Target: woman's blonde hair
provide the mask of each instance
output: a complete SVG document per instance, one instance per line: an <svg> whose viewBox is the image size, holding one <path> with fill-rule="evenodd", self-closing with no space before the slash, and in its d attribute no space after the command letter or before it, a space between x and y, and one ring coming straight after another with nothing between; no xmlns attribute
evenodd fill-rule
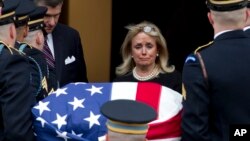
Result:
<svg viewBox="0 0 250 141"><path fill-rule="evenodd" d="M161 33L160 29L154 24L150 22L146 21L144 21L140 23L135 25L129 25L125 27L129 30L124 40L120 50L122 55L123 63L117 67L116 68L116 75L120 76L126 74L132 70L135 66L135 63L132 58L131 53L132 50L131 49L132 39L139 33L143 32L148 35L154 38L155 38L158 52L159 56L156 58L156 62L155 62L158 68L160 68L161 72L173 72L175 68L173 65L169 65L169 56L166 41L162 34Z"/></svg>

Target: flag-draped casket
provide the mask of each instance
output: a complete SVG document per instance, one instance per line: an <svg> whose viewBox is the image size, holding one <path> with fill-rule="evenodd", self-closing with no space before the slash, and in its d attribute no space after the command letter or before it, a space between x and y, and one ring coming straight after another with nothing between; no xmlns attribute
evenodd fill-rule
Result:
<svg viewBox="0 0 250 141"><path fill-rule="evenodd" d="M155 83L145 82L115 82L111 83L71 83L63 87L52 93L47 97L38 103L31 109L34 117L34 129L37 137L37 141L79 141L96 141L101 140L103 136L107 133L106 123L106 119L100 112L100 108L102 104L110 100L121 99L129 99L143 102L153 107L157 111L158 115L157 119L149 124L149 130L147 134L148 140L155 141L176 141L180 140L181 131L180 127L182 106L182 98L181 94L173 90Z"/></svg>

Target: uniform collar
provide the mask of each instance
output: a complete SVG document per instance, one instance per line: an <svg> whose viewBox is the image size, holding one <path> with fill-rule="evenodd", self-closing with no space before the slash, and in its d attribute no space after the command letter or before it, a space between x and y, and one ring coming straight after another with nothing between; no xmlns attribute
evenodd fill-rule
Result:
<svg viewBox="0 0 250 141"><path fill-rule="evenodd" d="M246 38L247 36L243 30L241 29L239 30L233 30L225 32L217 36L214 40L215 41L228 39L241 38Z"/></svg>
<svg viewBox="0 0 250 141"><path fill-rule="evenodd" d="M244 29L245 32L247 30L250 29L250 26L246 26Z"/></svg>
<svg viewBox="0 0 250 141"><path fill-rule="evenodd" d="M219 32L214 35L214 39L215 39L220 35L227 32L231 31L233 30L225 30L220 32Z"/></svg>

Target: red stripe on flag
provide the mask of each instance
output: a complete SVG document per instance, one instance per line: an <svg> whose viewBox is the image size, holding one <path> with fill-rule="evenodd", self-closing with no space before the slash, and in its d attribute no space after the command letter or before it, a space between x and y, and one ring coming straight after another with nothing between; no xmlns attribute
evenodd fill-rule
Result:
<svg viewBox="0 0 250 141"><path fill-rule="evenodd" d="M155 109L158 114L159 108L159 104L160 100L161 90L162 86L156 83L146 82L138 82L136 97L136 100L139 101L143 102L149 105L154 109Z"/></svg>
<svg viewBox="0 0 250 141"><path fill-rule="evenodd" d="M147 135L147 139L165 139L169 138L180 137L181 135L181 115L182 111L179 112L179 113L170 119L166 121L162 122L155 123L149 124L149 129Z"/></svg>

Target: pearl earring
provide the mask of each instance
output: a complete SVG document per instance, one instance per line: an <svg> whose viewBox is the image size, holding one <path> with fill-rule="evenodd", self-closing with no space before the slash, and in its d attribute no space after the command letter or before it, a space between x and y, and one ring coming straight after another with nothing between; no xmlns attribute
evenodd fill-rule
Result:
<svg viewBox="0 0 250 141"><path fill-rule="evenodd" d="M159 55L157 52L156 56L158 57Z"/></svg>

